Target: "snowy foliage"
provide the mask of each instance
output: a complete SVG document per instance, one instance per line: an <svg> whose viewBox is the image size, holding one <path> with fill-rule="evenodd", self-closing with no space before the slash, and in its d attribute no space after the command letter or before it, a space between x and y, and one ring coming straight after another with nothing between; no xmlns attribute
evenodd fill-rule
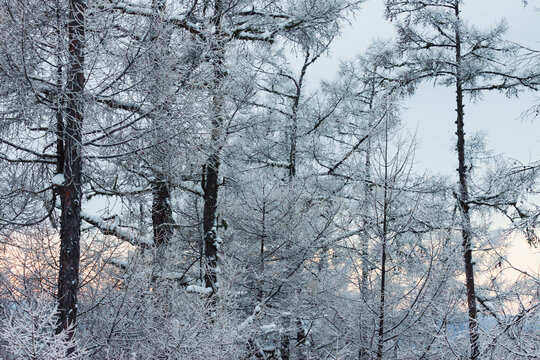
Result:
<svg viewBox="0 0 540 360"><path fill-rule="evenodd" d="M8 354L8 359L55 360L65 360L88 359L88 352L79 346L78 338L69 338L68 331L62 331L59 335L55 333L57 318L57 306L55 302L43 295L38 295L34 297L25 299L19 302L4 303L4 316L2 320L2 330L0 335L5 344ZM73 347L77 350L71 354L67 355L67 350Z"/></svg>
<svg viewBox="0 0 540 360"><path fill-rule="evenodd" d="M356 15L363 0L180 0L100 0L87 2L83 23L73 22L74 1L6 0L0 2L0 216L0 248L1 354L5 359L228 359L464 359L469 357L469 333L463 263L463 231L471 231L476 276L480 358L530 360L539 356L540 275L509 260L508 249L513 241L538 245L540 163L511 160L486 151L484 133L467 133L464 159L469 187L466 202L454 177L418 173L414 155L422 149L400 121L406 102L423 80L454 87L460 82L463 92L476 101L486 89L513 95L538 88L538 53L504 41L505 23L481 31L455 13L462 0L386 0L386 16L396 24L396 40L378 40L354 59L342 62L337 74L324 73L325 81L316 84L321 59L329 54L344 25ZM56 333L61 312L78 315L63 332ZM73 40L84 40L84 62L75 61ZM462 218L463 202L474 214L467 225ZM73 160L81 160L80 184L73 174ZM459 33L463 44L461 59L456 60L456 37ZM75 26L84 27L84 39L71 39ZM66 286L76 288L69 298L56 295ZM75 86L74 68L85 78L84 86ZM73 185L81 186L80 197L69 198ZM65 299L73 300L71 309L57 307ZM81 131L81 141L73 143L73 129ZM62 265L70 278L58 274Z"/></svg>

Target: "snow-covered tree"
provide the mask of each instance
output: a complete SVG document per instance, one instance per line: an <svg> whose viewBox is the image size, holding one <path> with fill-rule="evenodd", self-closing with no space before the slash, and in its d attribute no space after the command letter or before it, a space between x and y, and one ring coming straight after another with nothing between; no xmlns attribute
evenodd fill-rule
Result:
<svg viewBox="0 0 540 360"><path fill-rule="evenodd" d="M487 31L480 30L469 24L462 18L461 9L463 1L459 0L410 1L389 0L386 3L386 14L389 19L395 21L399 37L399 48L403 53L403 62L399 65L406 65L399 81L406 84L418 82L426 79L432 80L455 89L457 138L458 172L459 179L456 196L461 216L460 230L462 234L469 321L470 341L469 357L476 360L480 355L480 351L473 253L474 230L472 225L471 214L470 164L465 141L464 121L465 117L464 104L468 95L475 99L481 96L482 92L488 90L500 90L512 95L524 87L537 88L535 76L528 74L522 77L512 58L517 56L520 49L517 45L504 41L503 37L506 27L503 21Z"/></svg>
<svg viewBox="0 0 540 360"><path fill-rule="evenodd" d="M88 353L71 334L73 330L69 328L60 332L55 331L58 320L58 314L56 302L44 295L35 294L35 296L19 301L4 303L4 316L2 320L2 330L0 336L6 345L8 359L54 360L87 359Z"/></svg>

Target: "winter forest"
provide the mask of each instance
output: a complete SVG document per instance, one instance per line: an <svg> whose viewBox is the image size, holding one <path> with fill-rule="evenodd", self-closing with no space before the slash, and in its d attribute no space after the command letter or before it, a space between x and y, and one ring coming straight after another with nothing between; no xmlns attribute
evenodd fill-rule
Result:
<svg viewBox="0 0 540 360"><path fill-rule="evenodd" d="M534 47L509 38L505 19L468 17L465 8L477 0L0 0L0 358L5 360L138 359L404 359L538 359L540 355L540 158L538 136L528 158L514 158L494 150L485 136L502 121L540 122L540 42ZM453 144L447 151L452 172L419 168L415 155L428 151L402 118L421 87L443 89L452 120L444 125L436 115L428 121L451 131L436 136ZM372 38L372 44L346 59L333 54L332 47L352 25L380 16L392 30ZM521 115L521 119L494 120L480 132L470 130L484 115L469 116L468 110L495 92ZM540 21L540 4L535 1L505 0L504 5L528 10ZM517 243L538 261L532 267L511 257ZM380 2L381 14L363 11L369 3ZM318 66L322 60L335 64L335 70ZM523 96L536 100L524 105Z"/></svg>

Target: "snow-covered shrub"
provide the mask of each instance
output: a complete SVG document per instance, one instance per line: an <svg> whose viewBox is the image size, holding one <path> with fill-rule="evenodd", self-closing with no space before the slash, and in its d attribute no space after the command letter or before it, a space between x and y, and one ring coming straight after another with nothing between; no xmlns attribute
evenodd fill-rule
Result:
<svg viewBox="0 0 540 360"><path fill-rule="evenodd" d="M56 335L55 331L57 320L57 308L54 301L43 296L37 296L8 304L4 310L5 316L2 320L2 328L0 335L5 344L9 359L52 360L78 360L87 358L85 350L80 347L75 337L69 338L67 330ZM75 351L68 355L68 349L75 348Z"/></svg>

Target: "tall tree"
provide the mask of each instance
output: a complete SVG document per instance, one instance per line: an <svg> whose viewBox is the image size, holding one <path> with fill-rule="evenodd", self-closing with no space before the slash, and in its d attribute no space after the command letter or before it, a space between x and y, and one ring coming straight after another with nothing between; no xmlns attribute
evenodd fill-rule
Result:
<svg viewBox="0 0 540 360"><path fill-rule="evenodd" d="M151 20L151 27L149 31L149 43L151 55L151 63L150 78L153 78L154 83L149 86L149 98L155 109L158 117L152 120L152 128L156 129L156 138L155 142L157 143L167 136L167 127L161 126L160 122L166 122L161 117L170 115L167 103L167 92L165 91L168 87L166 74L163 74L161 63L166 62L168 50L167 28L162 25L162 19L166 4L161 0L154 0L152 3L153 17ZM152 185L152 194L153 198L151 212L154 244L159 247L163 247L171 242L173 219L171 205L171 182L166 175L170 164L166 163L168 158L167 147L158 145L150 150L155 153L153 161L161 170L156 175Z"/></svg>
<svg viewBox="0 0 540 360"><path fill-rule="evenodd" d="M518 51L518 47L501 39L507 27L501 22L491 30L481 31L467 24L462 18L461 9L463 0L431 0L427 1L413 0L386 0L386 16L391 20L397 20L396 26L399 37L399 46L404 55L404 64L409 68L402 73L401 82L407 84L418 82L424 79L440 79L442 84L454 87L456 108L456 148L458 160L458 186L456 196L461 216L460 228L466 281L470 347L469 355L470 359L477 359L480 355L478 322L473 254L474 233L471 222L469 173L471 164L467 163L467 148L465 144L465 117L464 104L466 95L477 96L484 90L500 90L512 94L520 87L534 87L534 77L520 77L517 70L513 68L510 59Z"/></svg>
<svg viewBox="0 0 540 360"><path fill-rule="evenodd" d="M69 6L69 17L68 30L69 50L68 67L66 77L66 102L63 149L63 182L61 192L61 204L62 208L60 238L61 237L58 284L58 290L59 314L57 332L74 328L77 316L77 295L79 283L79 273L81 220L82 182L82 129L84 114L84 97L83 93L85 84L84 64L85 56L85 28L86 2L82 0L71 0ZM73 337L73 330L70 330L69 337ZM68 352L73 352L75 348L70 348Z"/></svg>
<svg viewBox="0 0 540 360"><path fill-rule="evenodd" d="M71 340L77 317L77 295L79 284L80 235L80 218L82 195L82 129L84 106L85 14L87 4L83 1L70 1L67 6L57 1L46 4L39 2L10 2L2 3L2 13L6 15L6 25L14 28L13 34L7 40L2 52L2 77L18 84L17 88L3 93L6 106L2 115L12 119L4 124L1 143L8 146L2 157L5 162L19 167L23 164L42 164L29 167L30 181L23 180L14 186L15 191L9 191L22 206L12 215L5 219L10 226L35 226L49 217L55 227L56 197L60 196L60 246L59 269L57 286L58 316L57 333L67 331ZM44 202L35 194L42 193L49 195L52 188L52 202ZM30 185L34 187L28 194L28 200L20 189ZM18 134L15 143L8 140L10 130ZM52 180L52 186L46 184L51 172L56 173ZM15 43L26 44L13 54ZM33 214L25 212L27 207L31 207ZM67 24L67 39L63 28ZM24 98L28 104L19 103ZM50 120L53 124L42 126ZM51 153L49 149L55 149L56 153ZM36 206L41 201L43 206ZM13 71L7 72L10 67Z"/></svg>

